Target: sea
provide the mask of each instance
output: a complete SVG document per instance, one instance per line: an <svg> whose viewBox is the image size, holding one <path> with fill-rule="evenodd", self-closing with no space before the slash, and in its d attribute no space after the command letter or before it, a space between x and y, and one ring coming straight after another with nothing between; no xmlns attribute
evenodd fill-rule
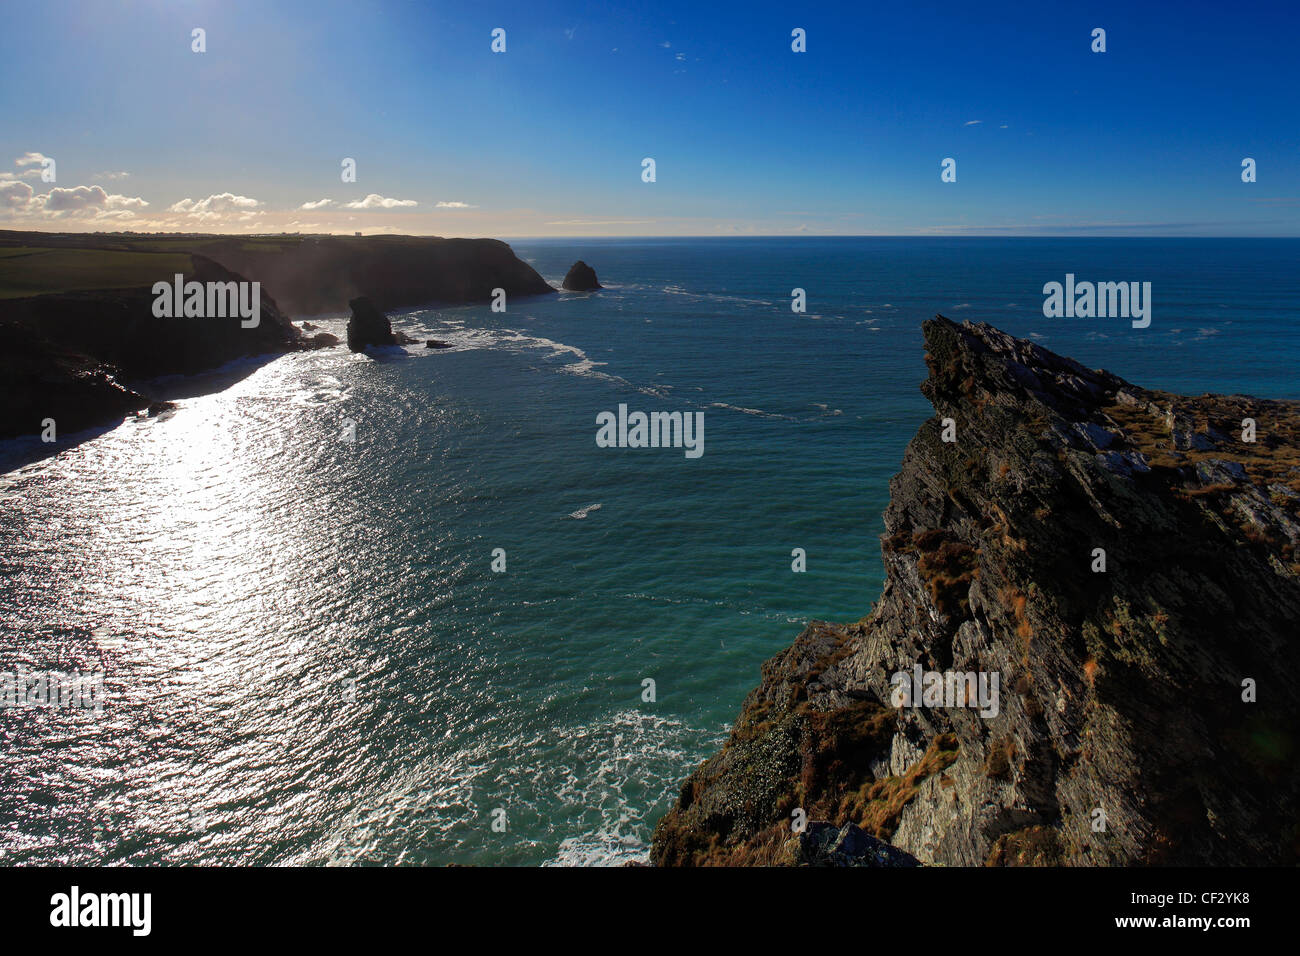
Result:
<svg viewBox="0 0 1300 956"><path fill-rule="evenodd" d="M513 240L512 248L556 286L577 258L594 266L604 290L509 300L503 313L482 305L394 312L395 328L452 344L351 354L344 347L238 363L207 376L154 383L178 402L176 411L72 436L0 444L0 864L611 865L646 861L653 829L694 767L721 746L765 660L788 646L809 620L852 621L867 615L882 586L881 515L907 442L932 411L917 388L925 376L921 322L934 314L987 323L1150 388L1300 398L1300 239L725 238ZM1043 286L1080 281L1151 282L1151 325L1139 330L1126 318L1045 318ZM702 455L680 447L600 447L597 419L623 412L703 414ZM341 335L345 314L310 319Z"/></svg>

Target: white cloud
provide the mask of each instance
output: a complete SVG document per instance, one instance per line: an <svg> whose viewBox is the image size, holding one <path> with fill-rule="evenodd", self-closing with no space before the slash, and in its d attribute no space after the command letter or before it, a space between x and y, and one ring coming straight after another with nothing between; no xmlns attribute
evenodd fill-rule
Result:
<svg viewBox="0 0 1300 956"><path fill-rule="evenodd" d="M436 203L436 208L463 209L477 208L477 206L458 201L440 201Z"/></svg>
<svg viewBox="0 0 1300 956"><path fill-rule="evenodd" d="M363 199L344 204L344 208L353 209L387 209L416 207L418 203L412 200L402 200L384 197L373 193Z"/></svg>
<svg viewBox="0 0 1300 956"><path fill-rule="evenodd" d="M302 204L299 208L303 210L312 210L326 208L334 205L334 201L328 198L324 198L317 201L309 201Z"/></svg>
<svg viewBox="0 0 1300 956"><path fill-rule="evenodd" d="M109 170L104 172L97 172L92 175L92 179L112 181L124 179L129 177L131 173L124 171L114 172Z"/></svg>
<svg viewBox="0 0 1300 956"><path fill-rule="evenodd" d="M0 212L21 216L62 219L130 219L150 204L142 198L108 193L98 185L67 188L57 187L44 194L36 194L28 184L14 180L0 182Z"/></svg>
<svg viewBox="0 0 1300 956"><path fill-rule="evenodd" d="M25 211L33 199L33 190L31 186L22 182L11 180L9 181L0 181L0 210L7 211Z"/></svg>
<svg viewBox="0 0 1300 956"><path fill-rule="evenodd" d="M206 218L232 212L246 212L262 205L255 199L226 192L221 194L214 194L204 199L196 201L187 197L167 208L169 212L178 212L202 218Z"/></svg>
<svg viewBox="0 0 1300 956"><path fill-rule="evenodd" d="M964 123L963 125L966 126L980 125L984 122L981 120L972 120Z"/></svg>
<svg viewBox="0 0 1300 956"><path fill-rule="evenodd" d="M141 198L107 194L102 187L95 185L69 188L55 187L47 194L36 198L46 212L61 213L72 213L89 210L112 210L141 209L149 204Z"/></svg>
<svg viewBox="0 0 1300 956"><path fill-rule="evenodd" d="M5 175L20 179L40 179L45 171L47 161L53 163L50 158L39 152L28 152L14 160L15 166L22 169Z"/></svg>

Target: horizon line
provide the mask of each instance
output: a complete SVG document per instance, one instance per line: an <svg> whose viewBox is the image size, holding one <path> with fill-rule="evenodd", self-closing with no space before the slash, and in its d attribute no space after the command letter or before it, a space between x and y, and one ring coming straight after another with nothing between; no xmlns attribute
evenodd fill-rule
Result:
<svg viewBox="0 0 1300 956"><path fill-rule="evenodd" d="M389 232L286 232L126 231L26 229L2 228L0 236L9 233L72 236L171 236L179 238L189 236L244 238L272 237L401 238L531 240L634 240L657 239L714 240L741 239L1076 239L1185 240L1300 240L1300 233L1293 235L1190 235L1161 233L1142 235L1102 233L1094 234L1072 233L1027 233L985 234L957 233L812 233L694 234L524 234L504 236L458 236L427 233Z"/></svg>

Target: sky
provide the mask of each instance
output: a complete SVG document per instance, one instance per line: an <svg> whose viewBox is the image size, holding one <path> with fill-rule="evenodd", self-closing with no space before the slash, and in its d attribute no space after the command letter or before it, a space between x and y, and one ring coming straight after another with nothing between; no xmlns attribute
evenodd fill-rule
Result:
<svg viewBox="0 0 1300 956"><path fill-rule="evenodd" d="M711 3L385 2L310 0L43 0L8 7L0 37L0 227L66 231L349 232L459 236L932 235L1300 236L1300 3L1152 3ZM356 182L343 182L343 160L356 160ZM942 182L943 160L954 159L955 182ZM1254 159L1256 182L1243 182L1244 159ZM491 49L496 29L505 30L505 52ZM792 50L795 29L804 31L806 51ZM1105 52L1093 52L1097 28L1105 30ZM203 29L205 52L194 52L194 29ZM642 178L646 158L654 159L654 182Z"/></svg>

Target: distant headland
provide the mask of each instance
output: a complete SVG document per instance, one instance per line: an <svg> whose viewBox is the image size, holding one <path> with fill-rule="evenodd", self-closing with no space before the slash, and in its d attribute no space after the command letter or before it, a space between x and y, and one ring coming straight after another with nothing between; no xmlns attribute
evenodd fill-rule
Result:
<svg viewBox="0 0 1300 956"><path fill-rule="evenodd" d="M334 345L333 335L306 336L288 317L347 311L351 300L364 296L380 310L489 301L499 288L509 297L553 294L556 290L499 240L401 236L133 234L70 234L0 231L0 438L40 433L46 420L56 420L60 435L105 423L150 405L152 397L122 383L210 370L240 358ZM203 308L155 310L154 286L176 278L235 294L257 283L257 325L225 309L206 315Z"/></svg>

